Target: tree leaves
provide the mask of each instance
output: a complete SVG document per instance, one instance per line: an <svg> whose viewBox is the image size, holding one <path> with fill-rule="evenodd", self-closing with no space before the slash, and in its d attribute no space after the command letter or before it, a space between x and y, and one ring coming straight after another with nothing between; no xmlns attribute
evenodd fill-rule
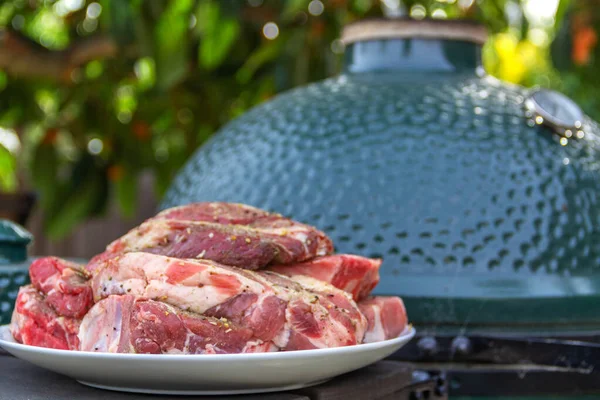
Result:
<svg viewBox="0 0 600 400"><path fill-rule="evenodd" d="M109 31L119 45L124 46L133 43L135 40L134 17L139 7L135 7L136 5L134 1L108 0L103 3L105 10L101 15L104 22L111 27Z"/></svg>
<svg viewBox="0 0 600 400"><path fill-rule="evenodd" d="M232 17L222 16L220 10L220 6L217 2L211 1L209 2L202 2L198 8L197 14L198 28L202 35L198 56L200 65L209 70L216 68L222 63L238 36L240 31L240 24Z"/></svg>
<svg viewBox="0 0 600 400"><path fill-rule="evenodd" d="M47 211L46 231L50 238L57 239L66 235L78 224L89 217L101 214L106 207L108 196L108 186L105 171L97 166L92 156L85 154L73 166L67 180L54 182L58 187L56 200Z"/></svg>
<svg viewBox="0 0 600 400"><path fill-rule="evenodd" d="M101 198L102 193L95 181L91 181L84 184L72 191L71 195L67 196L65 201L56 213L49 215L46 225L46 232L51 239L58 239L63 237L70 232L72 228L89 216L90 212L93 208L93 203Z"/></svg>
<svg viewBox="0 0 600 400"><path fill-rule="evenodd" d="M284 44L286 42L284 38L280 38L279 40L271 41L258 48L249 56L247 60L237 72L235 76L238 81L243 84L248 83L258 69L263 65L268 62L275 60L280 54Z"/></svg>
<svg viewBox="0 0 600 400"><path fill-rule="evenodd" d="M154 30L156 70L158 87L164 90L168 89L181 81L185 76L188 70L188 36L190 16L194 2L191 0L179 0L169 2L167 7L158 22Z"/></svg>
<svg viewBox="0 0 600 400"><path fill-rule="evenodd" d="M569 10L571 7L572 0L559 0L556 13L554 20L554 24L555 30L558 30L563 24L564 23Z"/></svg>
<svg viewBox="0 0 600 400"><path fill-rule="evenodd" d="M50 143L43 142L35 148L32 159L32 163L30 167L31 176L34 186L40 195L39 198L40 204L44 209L48 210L52 209L56 199L57 174L59 161L55 147Z"/></svg>
<svg viewBox="0 0 600 400"><path fill-rule="evenodd" d="M550 47L550 54L553 65L560 71L566 71L573 66L571 58L572 50L572 42L573 38L571 32L571 24L569 20L567 11L563 9L562 12L563 13L562 18L564 22L556 33L556 35ZM561 4L567 3L563 1Z"/></svg>
<svg viewBox="0 0 600 400"><path fill-rule="evenodd" d="M120 170L122 171L115 181L116 196L120 209L124 216L131 217L134 215L137 202L137 176L129 170ZM120 166L116 166L112 168L123 168Z"/></svg>
<svg viewBox="0 0 600 400"><path fill-rule="evenodd" d="M14 155L8 151L5 147L0 144L0 190L6 192L12 192L16 190L17 184L15 173L16 171L16 161Z"/></svg>

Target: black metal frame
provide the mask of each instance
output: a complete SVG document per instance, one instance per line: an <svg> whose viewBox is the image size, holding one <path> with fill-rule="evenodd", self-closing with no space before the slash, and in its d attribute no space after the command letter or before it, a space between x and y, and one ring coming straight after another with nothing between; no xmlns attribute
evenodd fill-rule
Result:
<svg viewBox="0 0 600 400"><path fill-rule="evenodd" d="M417 337L395 354L393 358L409 361L428 362L463 362L493 364L525 364L552 367L560 367L584 373L589 372L596 366L600 366L600 344L584 341L553 338L519 338L495 336L460 336L456 337L448 336L423 336Z"/></svg>
<svg viewBox="0 0 600 400"><path fill-rule="evenodd" d="M448 400L447 380L445 378L445 374L426 374L423 380L423 374L416 373L413 378L413 383L405 387L398 395L397 399L406 400Z"/></svg>
<svg viewBox="0 0 600 400"><path fill-rule="evenodd" d="M414 371L422 371L430 377L446 381L449 396L467 395L472 396L496 396L567 395L600 394L600 344L591 341L575 340L566 337L538 338L523 338L500 336L422 336L417 337L390 358L400 361L409 362Z"/></svg>
<svg viewBox="0 0 600 400"><path fill-rule="evenodd" d="M587 375L575 372L554 372L543 370L529 371L509 370L503 371L480 369L470 365L468 370L456 370L446 373L448 381L450 396L565 396L570 399L572 396L600 394L600 374L596 373Z"/></svg>

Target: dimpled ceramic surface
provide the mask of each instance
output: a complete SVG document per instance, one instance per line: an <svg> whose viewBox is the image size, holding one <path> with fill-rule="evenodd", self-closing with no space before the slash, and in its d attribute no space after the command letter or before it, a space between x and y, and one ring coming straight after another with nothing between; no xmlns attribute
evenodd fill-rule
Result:
<svg viewBox="0 0 600 400"><path fill-rule="evenodd" d="M12 312L19 288L21 286L29 283L28 269L30 262L27 258L27 245L32 241L32 235L19 225L11 221L0 219L0 325L10 322Z"/></svg>
<svg viewBox="0 0 600 400"><path fill-rule="evenodd" d="M230 123L206 145L199 149L182 171L165 198L163 208L195 201L224 201L241 202L276 211L322 228L334 239L337 251L385 258L377 293L403 295L408 302L413 298L440 298L447 307L425 305L410 315L417 321L488 318L468 307L459 318L448 298L499 299L532 295L550 297L581 294L581 285L599 285L587 279L598 272L600 261L600 182L597 127L591 120L584 123L585 137L560 145L559 138L544 127L529 125L524 110L525 90L473 73L428 73L387 71L343 75L280 95ZM563 317L554 312L542 318L563 320L578 311L566 309ZM490 322L501 321L507 315L489 316ZM579 277L586 282L573 287L571 279ZM531 309L532 319L538 318L539 310Z"/></svg>
<svg viewBox="0 0 600 400"><path fill-rule="evenodd" d="M21 286L29 283L28 269L29 263L27 263L17 267L13 266L8 267L4 266L0 266L0 324L5 324L9 323L12 315L12 311L14 306L18 291Z"/></svg>

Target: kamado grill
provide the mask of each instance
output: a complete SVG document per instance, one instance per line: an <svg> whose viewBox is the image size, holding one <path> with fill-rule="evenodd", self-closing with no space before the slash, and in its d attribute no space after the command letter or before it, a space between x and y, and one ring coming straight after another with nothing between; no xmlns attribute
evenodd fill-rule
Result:
<svg viewBox="0 0 600 400"><path fill-rule="evenodd" d="M192 157L167 194L163 208L198 201L240 202L279 212L323 229L334 239L339 251L384 258L377 294L402 296L419 336L394 357L414 372L405 376L406 385L423 383L423 390L413 390L412 398L436 398L462 396L513 396L593 398L600 394L599 363L600 295L600 186L598 125L585 116L573 102L558 93L512 86L483 74L480 54L487 35L481 26L461 21L365 20L346 27L343 37L346 47L344 72L336 77L284 93L230 123Z"/></svg>

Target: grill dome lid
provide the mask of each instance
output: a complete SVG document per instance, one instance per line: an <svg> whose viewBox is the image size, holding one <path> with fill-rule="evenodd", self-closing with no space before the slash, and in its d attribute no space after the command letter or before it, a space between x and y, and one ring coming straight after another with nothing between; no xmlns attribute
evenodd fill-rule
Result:
<svg viewBox="0 0 600 400"><path fill-rule="evenodd" d="M438 329L511 330L591 329L600 325L600 177L598 125L584 116L578 131L568 136L543 123L525 106L533 91L504 83L481 73L482 29L469 23L397 21L371 21L348 26L343 35L347 43L345 71L338 76L281 94L232 121L191 157L166 195L162 208L197 201L225 201L240 202L282 213L325 230L333 239L338 251L383 258L382 277L376 293L403 296L411 319L418 325Z"/></svg>

